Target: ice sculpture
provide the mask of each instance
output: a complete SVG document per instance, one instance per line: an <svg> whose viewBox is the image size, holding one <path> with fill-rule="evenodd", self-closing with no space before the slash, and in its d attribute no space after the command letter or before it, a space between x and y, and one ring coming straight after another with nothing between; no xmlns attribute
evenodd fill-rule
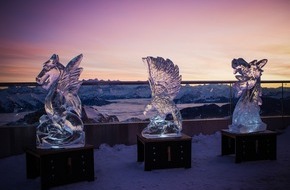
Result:
<svg viewBox="0 0 290 190"><path fill-rule="evenodd" d="M79 67L79 65L84 55L81 54L77 56L68 63L66 67L60 63L58 55L54 54L50 59L43 64L43 69L36 78L36 82L44 88L44 89L49 90L45 100L45 109L46 113L39 118L40 123L37 128L36 134L37 148L45 149L52 148L71 148L84 146L85 142L85 134L83 130L83 123L81 119L81 102L77 94L82 82L78 80L83 69Z"/></svg>
<svg viewBox="0 0 290 190"><path fill-rule="evenodd" d="M174 65L172 61L168 59L165 60L161 57L154 58L152 57L145 57L147 58L142 58L143 62L147 64L149 76L148 79L150 86L152 94L151 102L145 107L144 116L149 110L153 109L157 110L158 114L150 119L150 122L147 127L142 130L142 136L146 138L171 137L176 137L181 136L182 124L182 118L179 110L175 104L173 100L179 92L181 85L181 75L179 75L179 69L177 65ZM165 119L167 114L172 114L173 122Z"/></svg>
<svg viewBox="0 0 290 190"><path fill-rule="evenodd" d="M249 63L247 63L244 59L240 58L232 60L232 67L234 71L234 74L239 74L235 76L238 80L233 86L236 90L236 96L240 97L238 101L234 110L232 121L232 125L229 126L229 131L237 133L246 133L257 132L266 130L267 125L261 121L260 114L260 105L262 105L261 95L262 95L260 80L263 70L262 71L263 66L267 63L267 58L259 61L255 60Z"/></svg>

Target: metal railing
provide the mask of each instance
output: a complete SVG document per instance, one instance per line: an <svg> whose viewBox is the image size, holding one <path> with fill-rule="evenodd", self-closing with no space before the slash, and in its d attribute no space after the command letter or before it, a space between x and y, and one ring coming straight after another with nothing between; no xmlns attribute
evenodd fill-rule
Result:
<svg viewBox="0 0 290 190"><path fill-rule="evenodd" d="M82 84L83 85L133 85L144 84L148 84L148 81L112 81L94 80L84 80ZM221 81L217 80L213 81L201 80L193 80L191 81L181 81L181 84L232 84L236 82L235 80L223 80ZM35 82L0 82L0 87L19 86L36 86L39 85ZM261 83L264 84L266 83L271 84L281 84L281 87L283 83L284 84L290 83L290 80L262 80Z"/></svg>
<svg viewBox="0 0 290 190"><path fill-rule="evenodd" d="M290 80L264 80L266 81L261 81L262 87L263 88L269 86L272 88L276 88L280 96L281 110L278 112L281 113L281 116L288 115L289 111L289 107L284 105L286 101L285 98L285 91L290 97L290 89L288 85L289 83L290 85ZM236 81L231 80L223 81L207 81L201 80L203 81L182 81L181 84L184 85L196 86L197 85L206 85L215 84L228 85L229 87L228 101L229 107L228 114L232 113L234 106L234 92L233 85ZM91 80L86 80L88 81L83 81L82 86L103 86L107 85L111 86L118 85L148 85L148 81L113 81ZM0 89L3 89L2 90L6 87L22 87L26 86L35 87L39 85L35 82L3 82L1 83L0 84Z"/></svg>

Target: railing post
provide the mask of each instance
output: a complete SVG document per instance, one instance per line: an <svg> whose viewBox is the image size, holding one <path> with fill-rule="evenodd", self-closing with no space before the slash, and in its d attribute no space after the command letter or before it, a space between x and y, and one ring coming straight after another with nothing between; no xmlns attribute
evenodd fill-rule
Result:
<svg viewBox="0 0 290 190"><path fill-rule="evenodd" d="M281 110L282 114L281 112L282 116L283 119L284 115L284 84L282 81L281 85L282 89L281 90L281 96L282 94L281 101L282 99L281 104Z"/></svg>
<svg viewBox="0 0 290 190"><path fill-rule="evenodd" d="M230 98L229 96L230 102L230 108L229 112L231 112L229 114L231 119L232 108L233 110L232 105L233 107L233 95L232 84L231 82L229 86L230 88Z"/></svg>

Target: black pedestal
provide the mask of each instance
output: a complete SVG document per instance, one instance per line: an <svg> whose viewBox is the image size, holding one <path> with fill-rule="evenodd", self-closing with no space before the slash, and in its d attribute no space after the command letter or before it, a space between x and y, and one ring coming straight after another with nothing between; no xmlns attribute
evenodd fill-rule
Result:
<svg viewBox="0 0 290 190"><path fill-rule="evenodd" d="M221 140L221 154L224 155L235 154L235 163L239 163L243 161L264 160L276 160L276 139L277 133L272 131L267 130L262 132L248 133L244 134L238 133L233 133L228 130L221 130L222 139Z"/></svg>
<svg viewBox="0 0 290 190"><path fill-rule="evenodd" d="M50 187L70 183L85 180L90 181L94 181L94 147L91 145L86 145L80 148L62 149L46 149L26 148L26 164L27 178L35 178L40 176L41 180L41 189L47 189Z"/></svg>
<svg viewBox="0 0 290 190"><path fill-rule="evenodd" d="M141 134L137 134L137 162L144 162L144 170L147 171L154 169L174 168L178 167L191 168L191 140L192 138L184 134L180 137L166 138L156 138L152 139L144 138Z"/></svg>

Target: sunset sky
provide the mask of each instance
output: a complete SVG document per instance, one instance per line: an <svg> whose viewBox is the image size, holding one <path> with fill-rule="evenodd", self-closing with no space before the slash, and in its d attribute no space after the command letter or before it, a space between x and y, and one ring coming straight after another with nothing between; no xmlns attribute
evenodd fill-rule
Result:
<svg viewBox="0 0 290 190"><path fill-rule="evenodd" d="M162 0L24 0L6 0L1 2L0 11L0 21L1 25L0 36L0 82L34 82L36 77L42 68L42 64L50 58L53 53L59 54L61 64L66 65L69 60L81 53L85 56L80 64L84 69L80 79L94 79L132 81L139 80L143 81L147 79L146 65L142 62L142 57L151 56L159 56L170 59L179 66L183 80L235 80L231 66L232 59L241 57L249 62L255 59L269 59L264 69L262 80L290 80L290 0Z"/></svg>

